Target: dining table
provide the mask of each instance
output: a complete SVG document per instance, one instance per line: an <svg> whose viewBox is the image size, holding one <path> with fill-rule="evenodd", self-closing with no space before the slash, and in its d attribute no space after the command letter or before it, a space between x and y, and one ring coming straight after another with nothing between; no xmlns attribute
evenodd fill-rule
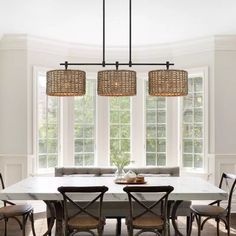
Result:
<svg viewBox="0 0 236 236"><path fill-rule="evenodd" d="M50 177L34 176L22 180L0 191L0 200L43 200L51 210L51 214L55 214L54 219L48 226L52 228L55 219L56 223L55 235L60 236L64 236L62 228L63 223L62 208L62 195L58 192L57 188L61 186L107 186L109 189L104 196L104 201L116 202L119 201L128 201L127 195L123 190L124 187L128 185L132 185L132 183L128 184L116 184L113 177L109 176L102 177L90 176L76 176ZM182 201L189 200L226 200L228 196L227 192L201 178L195 177L160 177L151 176L149 177L145 177L145 184L138 184L144 186L166 186L170 185L174 187L174 189L169 196L169 200L174 202L171 219L175 219L175 214ZM137 198L143 201L151 201L156 200L156 194L140 193ZM82 201L88 201L88 195L83 193L74 193L72 197L73 200ZM179 230L175 220L172 220L176 235L183 235ZM47 231L44 235L48 235Z"/></svg>

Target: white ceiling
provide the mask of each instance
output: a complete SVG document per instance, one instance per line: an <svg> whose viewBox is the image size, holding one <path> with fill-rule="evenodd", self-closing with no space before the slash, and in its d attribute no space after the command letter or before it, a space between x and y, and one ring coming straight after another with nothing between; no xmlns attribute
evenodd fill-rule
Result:
<svg viewBox="0 0 236 236"><path fill-rule="evenodd" d="M236 34L236 0L132 0L133 8L133 45L145 45L167 43L208 36L212 35L231 34ZM52 39L85 44L102 45L102 0L0 0L0 38L3 34L12 33L22 33ZM128 0L106 0L106 43L111 46L128 44Z"/></svg>

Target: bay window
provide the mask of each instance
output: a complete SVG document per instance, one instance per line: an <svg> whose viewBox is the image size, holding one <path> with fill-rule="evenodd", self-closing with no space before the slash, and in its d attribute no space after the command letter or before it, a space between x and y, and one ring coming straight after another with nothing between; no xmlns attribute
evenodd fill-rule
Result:
<svg viewBox="0 0 236 236"><path fill-rule="evenodd" d="M111 157L119 151L130 159L134 164L150 166L164 166L170 163L173 165L180 165L187 170L198 170L202 171L205 167L205 163L207 136L206 101L207 88L206 76L202 73L189 74L189 94L184 97L176 97L172 98L162 97L153 97L148 95L147 86L147 82L145 79L138 85L137 97L98 97L96 90L96 75L88 77L86 81L86 95L79 97L54 97L46 96L46 70L35 69L35 110L34 114L35 138L35 155L37 163L37 171L46 170L59 165L91 166L102 165L111 166Z"/></svg>

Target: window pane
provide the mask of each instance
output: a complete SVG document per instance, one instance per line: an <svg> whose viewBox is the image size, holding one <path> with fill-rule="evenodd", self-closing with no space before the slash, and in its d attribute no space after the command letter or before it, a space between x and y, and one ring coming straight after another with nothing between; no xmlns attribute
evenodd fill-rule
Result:
<svg viewBox="0 0 236 236"><path fill-rule="evenodd" d="M44 168L52 168L58 165L59 155L59 139L60 141L59 132L59 127L60 119L59 121L60 113L60 108L59 97L46 96L46 74L38 74L37 79L37 132L37 145L38 167L39 169Z"/></svg>
<svg viewBox="0 0 236 236"><path fill-rule="evenodd" d="M86 79L86 92L85 96L77 97L74 98L74 156L75 160L74 162L76 166L93 166L95 161L95 138L96 106L95 97L96 99L95 87L96 85L94 80Z"/></svg>
<svg viewBox="0 0 236 236"><path fill-rule="evenodd" d="M146 117L147 123L156 123L157 122L157 118L156 115L157 117L156 110L147 110Z"/></svg>
<svg viewBox="0 0 236 236"><path fill-rule="evenodd" d="M204 133L204 115L203 113L204 109L203 104L204 106L203 78L199 77L189 78L189 94L185 97L183 97L182 126L182 153L183 165L184 167L199 168L203 168L204 140L203 141Z"/></svg>
<svg viewBox="0 0 236 236"><path fill-rule="evenodd" d="M166 164L166 154L158 154L157 159L157 165L160 166L165 166Z"/></svg>
<svg viewBox="0 0 236 236"><path fill-rule="evenodd" d="M55 155L48 155L48 167L55 167L57 164L57 156Z"/></svg>
<svg viewBox="0 0 236 236"><path fill-rule="evenodd" d="M75 157L75 165L78 166L83 166L84 165L83 158L83 154L76 154Z"/></svg>
<svg viewBox="0 0 236 236"><path fill-rule="evenodd" d="M194 167L197 168L201 168L203 164L203 156L201 155L194 155Z"/></svg>
<svg viewBox="0 0 236 236"><path fill-rule="evenodd" d="M192 167L193 162L193 158L192 154L184 154L183 157L183 163L184 167Z"/></svg>
<svg viewBox="0 0 236 236"><path fill-rule="evenodd" d="M190 124L191 125L187 124L183 124L183 137L186 138L191 138L193 135L193 126Z"/></svg>
<svg viewBox="0 0 236 236"><path fill-rule="evenodd" d="M110 135L110 158L114 156L117 151L118 151L122 154L120 155L127 156L130 160L130 128L131 118L130 111L131 113L130 106L130 97L112 97L110 98L109 99L109 107L110 117L109 121Z"/></svg>
<svg viewBox="0 0 236 236"><path fill-rule="evenodd" d="M146 157L146 161L147 165L156 165L156 158L157 160L156 155L155 153L147 153Z"/></svg>
<svg viewBox="0 0 236 236"><path fill-rule="evenodd" d="M147 166L154 165L158 165L162 166L166 165L166 109L166 98L164 97L156 97L150 96L148 95L148 91L146 89L146 96L145 100L146 108L146 164ZM148 87L147 84L146 82L146 87Z"/></svg>
<svg viewBox="0 0 236 236"><path fill-rule="evenodd" d="M38 159L39 164L39 168L47 168L48 167L47 164L47 155L39 155L38 157L39 161Z"/></svg>

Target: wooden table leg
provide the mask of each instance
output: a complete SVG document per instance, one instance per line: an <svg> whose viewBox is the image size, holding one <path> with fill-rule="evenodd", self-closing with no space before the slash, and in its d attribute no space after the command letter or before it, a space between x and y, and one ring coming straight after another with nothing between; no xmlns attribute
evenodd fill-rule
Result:
<svg viewBox="0 0 236 236"><path fill-rule="evenodd" d="M63 210L62 203L59 201L58 201L54 202L54 203L56 214L56 230L55 235L58 236L64 236L63 221Z"/></svg>
<svg viewBox="0 0 236 236"><path fill-rule="evenodd" d="M50 218L47 218L48 222L46 223L48 223L48 227L47 231L42 235L45 236L51 236L51 232L55 221L55 213L53 201L45 201L47 200L44 201L48 208L50 213Z"/></svg>
<svg viewBox="0 0 236 236"><path fill-rule="evenodd" d="M44 201L48 207L48 208L50 212L51 216L49 219L48 226L48 230L42 235L45 236L50 236L51 234L52 229L54 225L56 219L56 230L55 235L58 236L63 236L64 234L63 225L62 227L63 215L63 210L62 205L60 201Z"/></svg>
<svg viewBox="0 0 236 236"><path fill-rule="evenodd" d="M175 232L175 235L183 236L183 234L179 231L176 221L176 213L179 206L183 201L182 200L179 200L175 201L172 208L171 217L172 224L174 228Z"/></svg>

